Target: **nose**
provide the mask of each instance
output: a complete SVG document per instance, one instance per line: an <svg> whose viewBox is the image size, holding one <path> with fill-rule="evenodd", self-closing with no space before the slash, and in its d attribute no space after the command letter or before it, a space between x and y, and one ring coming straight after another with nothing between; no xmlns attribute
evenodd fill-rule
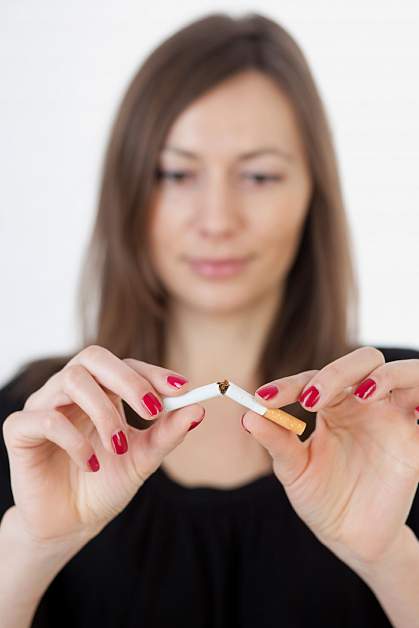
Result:
<svg viewBox="0 0 419 628"><path fill-rule="evenodd" d="M226 179L221 173L218 176L214 175L208 179L207 184L203 189L199 202L196 222L200 235L207 238L225 238L234 235L240 228L242 224L242 218L239 204L239 200Z"/></svg>

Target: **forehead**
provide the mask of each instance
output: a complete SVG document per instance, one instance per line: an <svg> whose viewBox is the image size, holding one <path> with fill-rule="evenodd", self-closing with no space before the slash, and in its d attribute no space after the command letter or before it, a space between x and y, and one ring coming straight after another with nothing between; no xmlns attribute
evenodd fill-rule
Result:
<svg viewBox="0 0 419 628"><path fill-rule="evenodd" d="M214 153L218 154L222 153L229 154L253 149L263 145L277 144L281 149L297 155L302 149L295 113L287 97L272 79L260 72L251 70L237 75L222 82L191 103L176 119L167 135L166 144L175 144L204 155Z"/></svg>

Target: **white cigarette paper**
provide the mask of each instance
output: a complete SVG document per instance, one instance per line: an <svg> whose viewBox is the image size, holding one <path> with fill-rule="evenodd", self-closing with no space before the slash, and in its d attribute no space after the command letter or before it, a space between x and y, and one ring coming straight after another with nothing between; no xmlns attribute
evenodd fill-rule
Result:
<svg viewBox="0 0 419 628"><path fill-rule="evenodd" d="M221 382L217 382L196 388L182 395L174 397L164 397L162 401L165 410L169 411L208 399L219 396L225 396L234 400L240 404L289 430L301 435L306 427L306 423L299 419L278 408L268 408L264 406L253 396L245 390L228 380Z"/></svg>
<svg viewBox="0 0 419 628"><path fill-rule="evenodd" d="M213 383L199 387L198 387L179 396L171 396L162 398L163 406L166 411L170 411L176 409L208 399L222 395L221 391L217 383Z"/></svg>

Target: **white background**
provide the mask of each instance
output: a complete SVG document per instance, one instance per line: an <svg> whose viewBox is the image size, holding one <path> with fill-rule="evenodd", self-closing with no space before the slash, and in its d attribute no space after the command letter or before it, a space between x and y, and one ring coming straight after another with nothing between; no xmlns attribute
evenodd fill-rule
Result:
<svg viewBox="0 0 419 628"><path fill-rule="evenodd" d="M344 194L354 242L361 297L360 310L361 341L370 344L419 348L419 4L415 1L356 0L351 2L296 0L245 2L184 1L74 0L68 3L51 0L2 0L0 7L0 164L1 168L0 229L1 298L0 321L0 384L25 360L67 351L76 343L75 294L82 257L95 214L101 162L112 119L128 82L145 56L166 37L191 20L216 10L239 15L246 11L256 11L278 20L297 40L308 59L328 111L337 149Z"/></svg>

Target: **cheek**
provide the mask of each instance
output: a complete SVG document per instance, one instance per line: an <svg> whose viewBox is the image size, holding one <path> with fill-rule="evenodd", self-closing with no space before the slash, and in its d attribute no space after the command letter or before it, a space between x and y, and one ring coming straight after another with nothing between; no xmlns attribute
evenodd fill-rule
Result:
<svg viewBox="0 0 419 628"><path fill-rule="evenodd" d="M300 240L307 212L306 199L302 204L301 197L297 199L289 198L278 204L268 219L259 221L255 228L256 237L257 237L266 254L267 263L274 263L282 269L292 261Z"/></svg>
<svg viewBox="0 0 419 628"><path fill-rule="evenodd" d="M167 211L167 208L155 208L152 217L149 234L150 250L151 259L154 266L157 270L162 271L173 266L173 256L179 255L179 248L178 243L181 242L183 229L181 217L174 212Z"/></svg>
<svg viewBox="0 0 419 628"><path fill-rule="evenodd" d="M268 246L277 248L279 244L282 246L288 243L293 243L298 238L303 226L305 215L301 212L295 212L288 208L283 211L279 209L268 219L259 222L256 228L258 238Z"/></svg>

